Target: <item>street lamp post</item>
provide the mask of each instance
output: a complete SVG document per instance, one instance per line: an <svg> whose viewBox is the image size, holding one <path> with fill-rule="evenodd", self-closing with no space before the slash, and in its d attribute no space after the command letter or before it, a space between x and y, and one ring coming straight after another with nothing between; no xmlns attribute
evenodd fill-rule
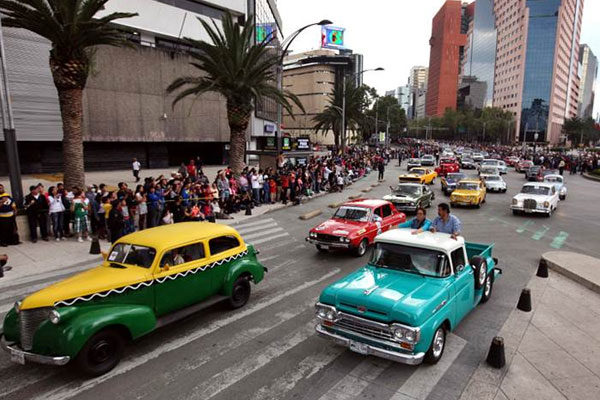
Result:
<svg viewBox="0 0 600 400"><path fill-rule="evenodd" d="M305 30L313 26L320 26L334 24L329 20L325 19L318 22L306 25L293 33L285 40L281 44L282 51L277 68L277 87L279 91L283 91L283 65L284 59L292 42ZM282 142L281 144L282 136L282 117L283 109L281 104L278 104L277 117L276 147L278 157L281 152Z"/></svg>

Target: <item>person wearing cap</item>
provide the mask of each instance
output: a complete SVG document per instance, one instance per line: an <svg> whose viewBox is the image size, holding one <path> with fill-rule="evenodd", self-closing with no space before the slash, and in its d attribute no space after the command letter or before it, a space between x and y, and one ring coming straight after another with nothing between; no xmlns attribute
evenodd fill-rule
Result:
<svg viewBox="0 0 600 400"><path fill-rule="evenodd" d="M19 238L17 230L15 215L16 215L16 204L8 193L5 192L4 186L0 183L0 246L5 247L9 245L14 245L19 244Z"/></svg>

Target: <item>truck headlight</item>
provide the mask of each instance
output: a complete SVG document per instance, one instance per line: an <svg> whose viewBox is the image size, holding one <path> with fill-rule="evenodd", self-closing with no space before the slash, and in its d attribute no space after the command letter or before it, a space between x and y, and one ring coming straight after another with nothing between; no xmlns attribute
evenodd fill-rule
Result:
<svg viewBox="0 0 600 400"><path fill-rule="evenodd" d="M316 314L319 319L333 322L337 320L337 311L335 307L326 305L321 303L317 303L315 306Z"/></svg>
<svg viewBox="0 0 600 400"><path fill-rule="evenodd" d="M18 314L20 312L22 304L22 301L16 301L14 304L14 308L16 313Z"/></svg>
<svg viewBox="0 0 600 400"><path fill-rule="evenodd" d="M57 324L60 322L61 318L61 317L60 313L56 310L52 310L49 314L49 319L51 323L56 325Z"/></svg>
<svg viewBox="0 0 600 400"><path fill-rule="evenodd" d="M548 208L550 205L549 201L545 201L543 204L545 208Z"/></svg>
<svg viewBox="0 0 600 400"><path fill-rule="evenodd" d="M403 342L411 344L415 344L419 341L420 337L420 331L418 328L414 328L399 324L392 324L392 328L394 339L397 341Z"/></svg>

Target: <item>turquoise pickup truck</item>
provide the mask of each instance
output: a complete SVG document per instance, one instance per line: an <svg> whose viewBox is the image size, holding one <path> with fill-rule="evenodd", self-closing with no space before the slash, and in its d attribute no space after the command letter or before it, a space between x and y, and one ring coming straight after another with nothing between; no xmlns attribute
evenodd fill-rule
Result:
<svg viewBox="0 0 600 400"><path fill-rule="evenodd" d="M373 253L368 264L324 289L316 306L316 315L319 322L316 328L318 334L363 355L373 355L414 366L423 362L434 364L440 360L443 354L448 333L456 328L460 321L480 303L486 302L491 296L494 283L502 271L496 267L497 259L491 257L493 245L466 243L461 236L456 241L447 234L426 232L414 235L407 229L394 229L376 237Z"/></svg>

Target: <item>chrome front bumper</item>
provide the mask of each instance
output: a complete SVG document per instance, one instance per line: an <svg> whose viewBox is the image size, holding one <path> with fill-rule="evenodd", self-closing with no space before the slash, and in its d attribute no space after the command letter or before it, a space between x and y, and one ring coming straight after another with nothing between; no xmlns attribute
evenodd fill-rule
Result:
<svg viewBox="0 0 600 400"><path fill-rule="evenodd" d="M550 210L548 209L527 209L521 206L517 206L511 205L511 209L517 211L521 211L525 213L539 213L546 214L550 212Z"/></svg>
<svg viewBox="0 0 600 400"><path fill-rule="evenodd" d="M417 206L415 205L411 206L406 204L397 203L393 203L394 207L399 211L404 211L415 212L417 208Z"/></svg>
<svg viewBox="0 0 600 400"><path fill-rule="evenodd" d="M316 239L308 237L305 240L310 243L316 245L325 246L329 248L334 248L347 249L352 247L350 243L336 242L328 242L320 241Z"/></svg>
<svg viewBox="0 0 600 400"><path fill-rule="evenodd" d="M379 348L362 342L361 345L366 351L366 355L371 355L409 365L418 365L422 363L425 353L418 353L414 354L398 352ZM316 331L319 336L329 339L339 345L350 348L353 343L351 339L345 337L328 331L319 323L315 328ZM376 341L374 338L370 340Z"/></svg>
<svg viewBox="0 0 600 400"><path fill-rule="evenodd" d="M20 349L13 343L7 342L4 337L0 335L0 346L5 351L10 354L11 361L20 364L25 364L26 361L42 364L60 366L67 364L70 360L70 356L45 356L24 351Z"/></svg>

